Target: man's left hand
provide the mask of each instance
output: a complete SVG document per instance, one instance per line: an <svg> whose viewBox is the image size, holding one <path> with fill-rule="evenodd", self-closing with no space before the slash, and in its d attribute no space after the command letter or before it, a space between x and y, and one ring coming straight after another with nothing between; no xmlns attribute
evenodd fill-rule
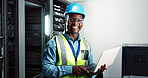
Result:
<svg viewBox="0 0 148 78"><path fill-rule="evenodd" d="M97 72L98 74L102 74L104 70L108 70L108 66L107 68L105 63L104 65L101 65L101 69L100 67Z"/></svg>

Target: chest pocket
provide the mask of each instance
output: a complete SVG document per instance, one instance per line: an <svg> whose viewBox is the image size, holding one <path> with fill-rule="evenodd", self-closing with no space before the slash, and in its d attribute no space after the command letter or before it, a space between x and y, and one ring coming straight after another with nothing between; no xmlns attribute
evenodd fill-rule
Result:
<svg viewBox="0 0 148 78"><path fill-rule="evenodd" d="M89 50L81 50L81 54L82 60L88 60L89 54Z"/></svg>

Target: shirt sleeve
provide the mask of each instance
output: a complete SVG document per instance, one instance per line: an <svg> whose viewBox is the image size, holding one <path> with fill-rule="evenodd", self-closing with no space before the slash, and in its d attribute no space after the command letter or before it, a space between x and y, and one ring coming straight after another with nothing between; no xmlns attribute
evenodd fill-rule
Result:
<svg viewBox="0 0 148 78"><path fill-rule="evenodd" d="M42 73L45 77L56 78L57 78L71 74L72 74L72 66L62 66L64 65L60 66L56 66L56 55L57 57L56 52L56 42L54 37L52 40L51 38L51 40L47 42L46 47L46 48L43 54L42 65Z"/></svg>
<svg viewBox="0 0 148 78"><path fill-rule="evenodd" d="M89 44L90 48L90 55L88 61L88 63L89 65L94 64L93 60L93 56L91 44L90 46ZM96 78L96 75L94 75L90 78ZM100 78L100 77L99 76L99 78Z"/></svg>
<svg viewBox="0 0 148 78"><path fill-rule="evenodd" d="M89 65L94 63L93 60L93 56L91 44L90 46L89 44L90 48L90 55L88 59L88 63Z"/></svg>

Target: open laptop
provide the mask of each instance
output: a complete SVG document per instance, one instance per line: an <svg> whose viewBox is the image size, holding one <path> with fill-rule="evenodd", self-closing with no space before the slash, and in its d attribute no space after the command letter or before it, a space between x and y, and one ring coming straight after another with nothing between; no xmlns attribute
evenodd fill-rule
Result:
<svg viewBox="0 0 148 78"><path fill-rule="evenodd" d="M87 66L87 70L89 70L89 72L94 73L96 73L101 66L102 65L106 64L108 66L112 65L121 47L120 45L119 47L117 47L107 50L103 51L100 57L100 59L99 59L97 64L92 64Z"/></svg>

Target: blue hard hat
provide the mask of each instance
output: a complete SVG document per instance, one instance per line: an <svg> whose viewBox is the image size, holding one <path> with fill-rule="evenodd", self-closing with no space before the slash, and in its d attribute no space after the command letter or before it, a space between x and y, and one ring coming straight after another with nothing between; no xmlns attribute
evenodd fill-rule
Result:
<svg viewBox="0 0 148 78"><path fill-rule="evenodd" d="M73 3L69 5L66 10L64 14L64 15L66 19L66 14L69 13L76 13L84 15L83 16L83 20L85 17L84 10L82 6L80 4L76 3Z"/></svg>

